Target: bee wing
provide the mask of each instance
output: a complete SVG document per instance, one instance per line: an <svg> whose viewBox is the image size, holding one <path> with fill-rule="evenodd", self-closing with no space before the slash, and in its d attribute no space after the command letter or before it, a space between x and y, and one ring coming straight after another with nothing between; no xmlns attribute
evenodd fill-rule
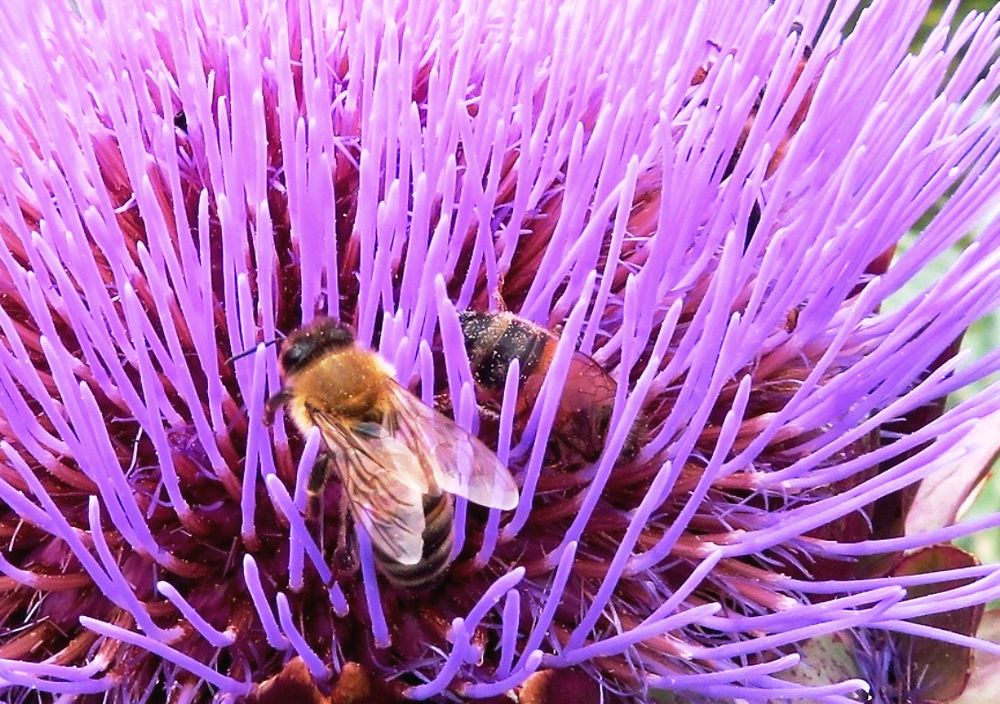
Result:
<svg viewBox="0 0 1000 704"><path fill-rule="evenodd" d="M443 491L463 497L479 505L511 511L517 506L519 496L518 487L509 471L489 448L450 419L424 404L404 388L394 384L393 392L395 404L400 411L396 420L398 427L397 433L408 446L422 449L418 454L427 457L426 467L436 483Z"/></svg>
<svg viewBox="0 0 1000 704"><path fill-rule="evenodd" d="M353 515L362 524L378 550L391 559L405 565L417 564L422 559L425 522L422 497L430 490L421 461L412 450L390 434L383 426L373 423L364 423L352 428L324 414L315 414L313 419L320 428L340 477Z"/></svg>

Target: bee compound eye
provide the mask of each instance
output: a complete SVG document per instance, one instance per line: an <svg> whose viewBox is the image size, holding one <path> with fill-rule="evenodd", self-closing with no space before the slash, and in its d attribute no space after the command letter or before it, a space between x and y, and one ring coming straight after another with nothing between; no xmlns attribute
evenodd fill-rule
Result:
<svg viewBox="0 0 1000 704"><path fill-rule="evenodd" d="M286 370L292 370L302 365L308 357L309 350L300 343L288 347L284 350L281 356L281 362Z"/></svg>

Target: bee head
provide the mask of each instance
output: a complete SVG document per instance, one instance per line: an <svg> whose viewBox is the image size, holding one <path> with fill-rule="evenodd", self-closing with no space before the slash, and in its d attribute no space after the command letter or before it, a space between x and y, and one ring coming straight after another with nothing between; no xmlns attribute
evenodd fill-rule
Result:
<svg viewBox="0 0 1000 704"><path fill-rule="evenodd" d="M351 345L354 341L354 336L350 328L331 318L321 317L290 335L283 341L279 361L283 373L293 373L302 369L314 360L326 353Z"/></svg>

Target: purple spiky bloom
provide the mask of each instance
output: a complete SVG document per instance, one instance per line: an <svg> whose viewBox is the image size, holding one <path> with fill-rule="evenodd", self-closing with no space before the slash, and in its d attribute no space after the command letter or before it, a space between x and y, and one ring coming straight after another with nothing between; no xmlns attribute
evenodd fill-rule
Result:
<svg viewBox="0 0 1000 704"><path fill-rule="evenodd" d="M855 2L702 3L436 2L399 3L79 1L0 3L0 330L0 690L9 701L29 701L31 689L96 702L283 700L353 701L521 694L524 701L546 701L544 677L563 670L581 700L645 699L652 688L754 702L782 699L907 701L940 685L917 654L934 640L960 663L970 647L1000 649L973 636L982 604L1000 597L1000 567L979 565L940 543L1000 524L1000 516L902 531L915 488L995 449L1000 402L996 384L945 412L941 399L1000 370L1000 351L969 360L952 343L1000 301L1000 173L998 9L949 29L950 12L917 51L909 50L927 3L876 3L842 39ZM264 402L279 386L274 347L261 345L321 313L348 320L426 403L449 391L457 422L477 428L475 393L455 311L495 307L499 295L518 314L562 333L531 421L513 424L517 376L510 375L493 443L523 488L519 508L503 515L457 504L456 564L432 593L398 594L376 578L370 542L360 533L361 574L339 578L328 562L339 521L331 499L321 526L307 514L307 478L323 446L317 433L301 439L282 418L266 428ZM572 350L593 355L620 383L605 451L596 463L551 464L547 449ZM898 306L885 305L930 261L968 236L972 241L939 280ZM852 666L821 680L799 677L815 643L846 642ZM895 246L924 215L928 221L905 253Z"/></svg>

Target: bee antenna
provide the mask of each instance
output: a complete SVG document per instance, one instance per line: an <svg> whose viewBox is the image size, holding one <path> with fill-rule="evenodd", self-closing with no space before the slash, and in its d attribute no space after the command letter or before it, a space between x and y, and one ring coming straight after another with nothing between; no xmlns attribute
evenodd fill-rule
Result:
<svg viewBox="0 0 1000 704"><path fill-rule="evenodd" d="M257 349L261 344L266 347L277 343L286 338L285 335L281 333L276 333L281 336L259 344L242 352L232 356L226 360L226 364L230 365L236 361L255 353Z"/></svg>

